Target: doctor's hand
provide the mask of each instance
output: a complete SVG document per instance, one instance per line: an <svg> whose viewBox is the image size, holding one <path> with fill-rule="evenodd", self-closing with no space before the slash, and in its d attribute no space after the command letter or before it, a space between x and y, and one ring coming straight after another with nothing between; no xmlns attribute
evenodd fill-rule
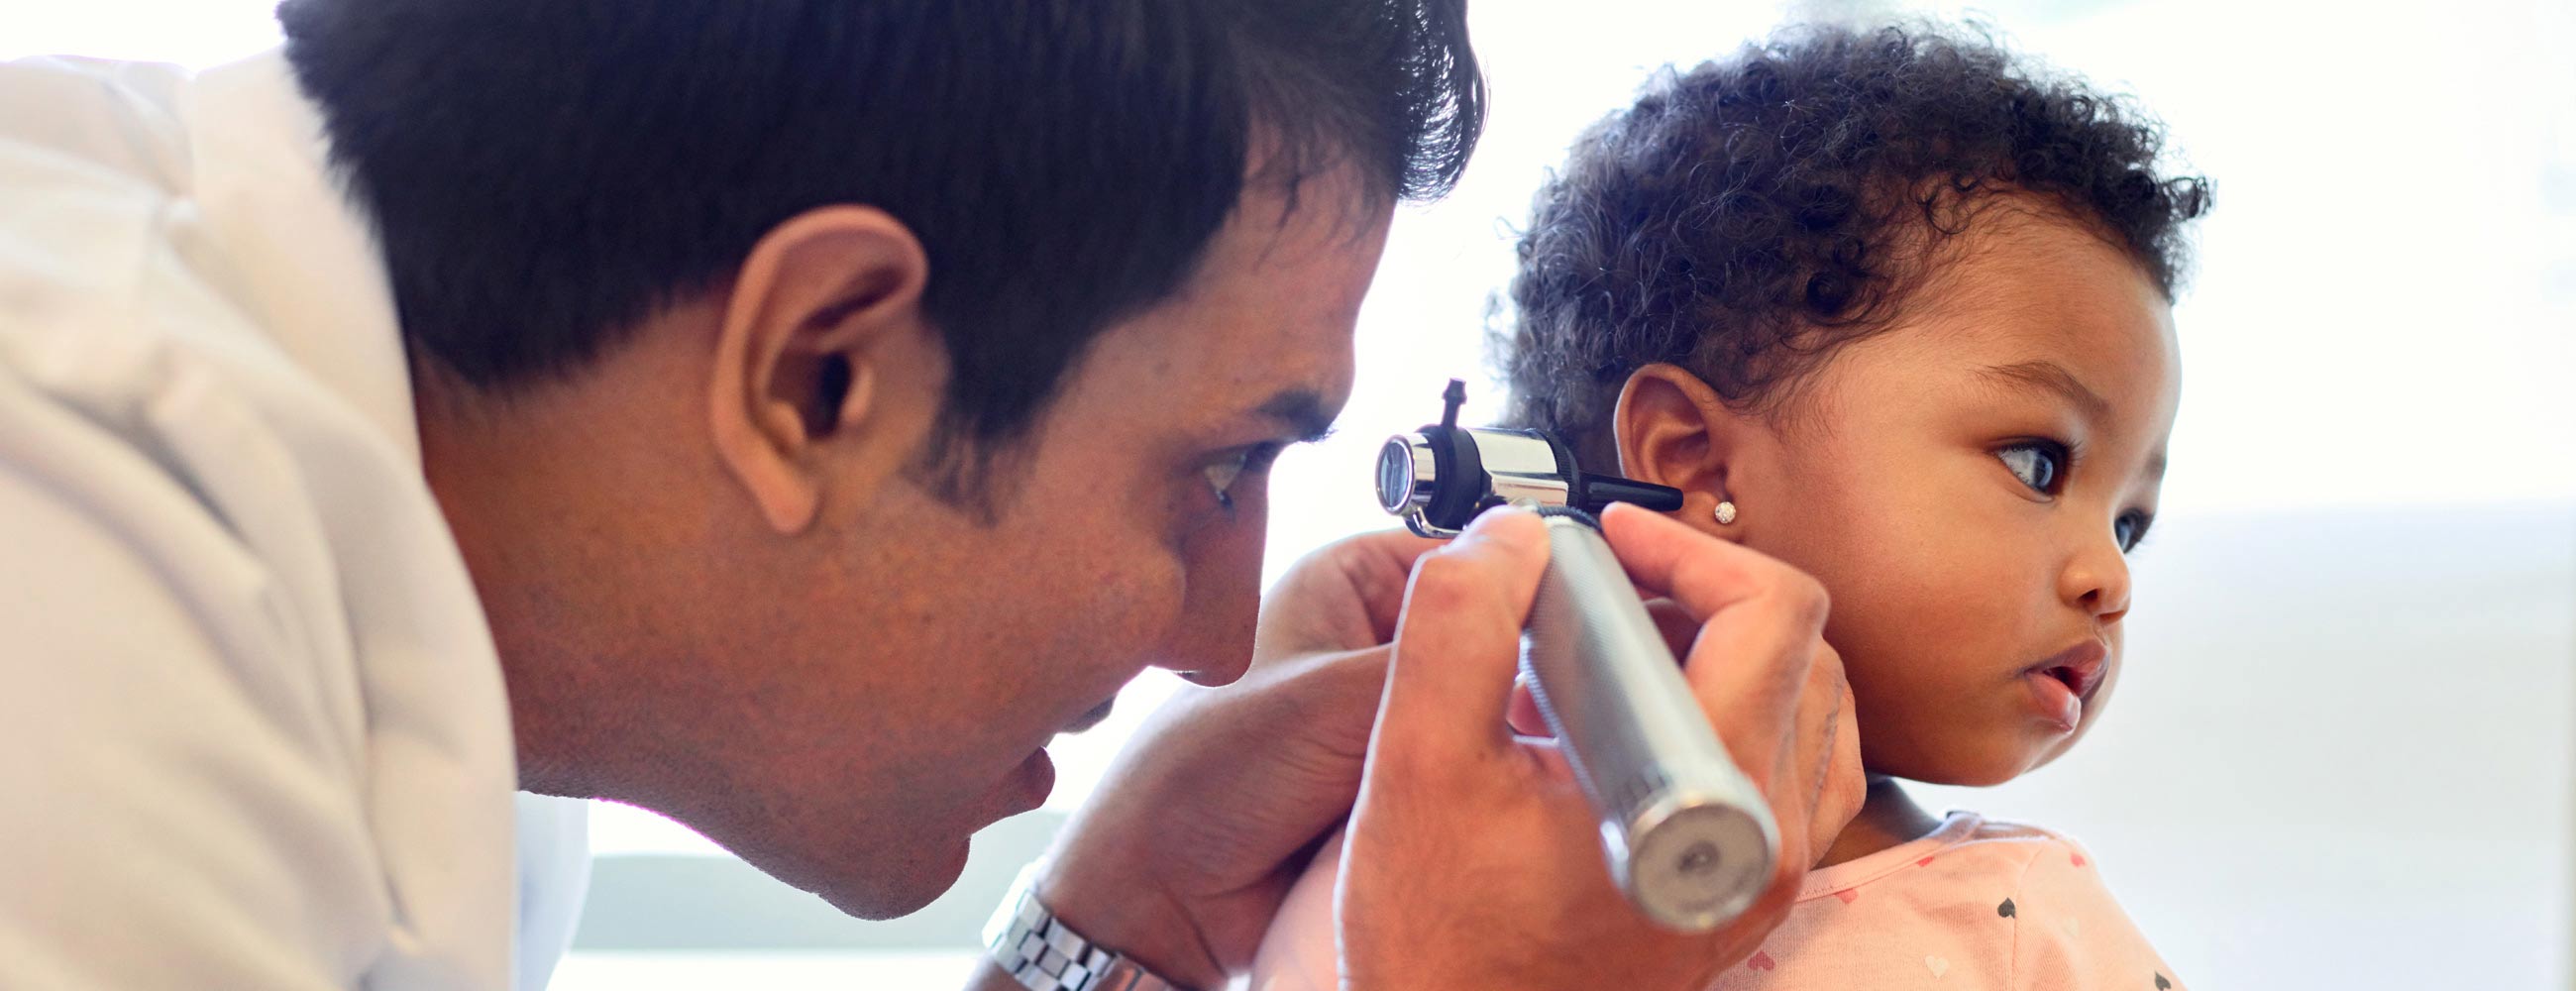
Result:
<svg viewBox="0 0 2576 991"><path fill-rule="evenodd" d="M1806 872L1858 810L1865 787L1839 656L1820 637L1827 604L1820 586L1784 564L1643 510L1614 505L1602 516L1606 538L1642 592L1663 596L1696 622L1694 639L1677 646L1690 688L1734 759L1770 802L1783 842L1778 866L1754 908L1714 933L1682 935L1651 924L1614 888L1605 869L1595 815L1554 745L1516 738L1507 727L1521 629L1547 558L1543 525L1527 512L1488 513L1450 546L1421 560L1393 642L1392 668L1339 876L1337 926L1346 988L1705 988L1718 972L1750 955L1787 914Z"/></svg>
<svg viewBox="0 0 2576 991"><path fill-rule="evenodd" d="M1638 942L1679 957L1693 974L1749 953L1784 912L1804 869L1858 809L1861 781L1838 660L1816 635L1824 602L1812 583L1785 566L1648 514L1617 507L1605 517L1611 544L1643 588L1668 595L1708 625L1682 624L1689 679L1735 757L1771 800L1783 835L1783 867L1758 907L1711 946L1656 931L1610 889L1587 804L1549 751L1507 738L1501 716L1517 663L1517 635L1545 556L1542 528L1524 512L1484 519L1454 546L1387 532L1348 539L1310 554L1278 583L1263 604L1254 661L1243 680L1221 689L1187 689L1158 712L1121 755L1105 786L1068 827L1040 884L1041 897L1073 927L1177 980L1208 988L1245 969L1285 894L1320 841L1344 821L1369 774L1343 895L1346 928L1362 917L1385 928L1344 937L1353 988L1618 986L1601 959L1637 963ZM1483 756L1450 767L1432 757L1443 749ZM1398 683L1388 686L1389 657L1400 649ZM1408 574L1427 553L1431 566L1409 587ZM1605 922L1629 939L1603 945ZM1400 613L1409 633L1396 645Z"/></svg>
<svg viewBox="0 0 2576 991"><path fill-rule="evenodd" d="M1245 971L1281 902L1322 840L1345 820L1357 795L1407 581L1417 559L1444 544L1392 530L1347 538L1308 554L1285 573L1261 603L1253 661L1243 678L1220 688L1185 687L1154 714L1122 750L1099 789L1067 825L1038 883L1041 900L1076 930L1176 981L1202 988L1219 987L1227 974Z"/></svg>

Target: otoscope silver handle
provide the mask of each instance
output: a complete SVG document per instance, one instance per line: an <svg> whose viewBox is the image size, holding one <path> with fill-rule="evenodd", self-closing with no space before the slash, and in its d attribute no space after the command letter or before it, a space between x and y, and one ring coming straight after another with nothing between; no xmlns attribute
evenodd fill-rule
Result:
<svg viewBox="0 0 2576 991"><path fill-rule="evenodd" d="M1683 678L1680 668L1618 560L1590 517L1575 510L1543 510L1551 552L1525 635L1523 665L1537 703L1597 813L1612 878L1650 918L1673 929L1702 932L1730 921L1749 907L1769 881L1778 855L1777 827L1763 797L1731 760Z"/></svg>

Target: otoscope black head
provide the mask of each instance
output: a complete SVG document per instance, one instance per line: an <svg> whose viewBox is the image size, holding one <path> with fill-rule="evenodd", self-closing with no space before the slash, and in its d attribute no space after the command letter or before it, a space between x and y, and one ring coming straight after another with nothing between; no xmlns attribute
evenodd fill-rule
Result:
<svg viewBox="0 0 2576 991"><path fill-rule="evenodd" d="M1613 501L1634 502L1663 512L1679 508L1683 498L1678 490L1610 475L1581 471L1567 445L1539 431L1460 427L1455 422L1466 397L1463 380L1451 379L1443 393L1444 407L1441 421L1412 434L1393 437L1382 447L1374 475L1380 507L1405 519L1409 529L1426 536L1453 536L1481 511L1496 505L1567 506L1595 514Z"/></svg>

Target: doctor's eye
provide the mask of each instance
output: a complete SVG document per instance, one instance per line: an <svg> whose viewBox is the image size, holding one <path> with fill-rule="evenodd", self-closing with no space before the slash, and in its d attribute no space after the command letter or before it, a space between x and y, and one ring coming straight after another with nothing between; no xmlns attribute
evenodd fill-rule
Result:
<svg viewBox="0 0 2576 991"><path fill-rule="evenodd" d="M1203 468L1203 476L1210 488L1219 508L1229 513L1234 512L1238 499L1234 487L1248 475L1257 481L1264 477L1286 445L1280 442L1266 442L1226 453Z"/></svg>

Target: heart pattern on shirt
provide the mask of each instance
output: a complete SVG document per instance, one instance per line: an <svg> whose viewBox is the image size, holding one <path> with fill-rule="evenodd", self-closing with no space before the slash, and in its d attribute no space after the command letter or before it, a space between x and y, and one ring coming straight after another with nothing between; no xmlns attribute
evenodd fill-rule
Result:
<svg viewBox="0 0 2576 991"><path fill-rule="evenodd" d="M1951 962L1944 957L1933 955L1922 958L1927 971L1937 980L1945 978ZM1776 970L1777 962L1765 951L1757 951L1746 963L1747 969L1767 972ZM2013 899L2007 898L1996 907L1998 916L2004 918L2018 918L2018 909ZM1845 904L1853 904L1860 895L1855 889L1844 889L1833 892ZM2157 972L2154 976L2155 991L2172 991L2173 983L2164 975ZM2078 934L2078 920L2071 915L2060 920L2062 926L2070 937ZM2088 860L2079 852L2070 852L2070 861L2076 868L2087 866ZM1929 866L1935 858L1928 856L1917 861L1917 866Z"/></svg>

